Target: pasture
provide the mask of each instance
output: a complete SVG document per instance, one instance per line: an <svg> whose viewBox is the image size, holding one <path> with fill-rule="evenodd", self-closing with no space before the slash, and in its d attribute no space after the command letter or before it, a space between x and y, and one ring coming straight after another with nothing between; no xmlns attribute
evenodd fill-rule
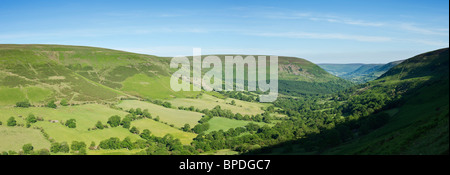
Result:
<svg viewBox="0 0 450 175"><path fill-rule="evenodd" d="M190 92L182 91L178 92L174 91L170 88L170 77L150 77L144 74L137 74L128 78L124 81L122 83L123 86L121 90L126 93L142 97L154 99L171 99L175 97L194 97L199 94L199 92L189 91Z"/></svg>
<svg viewBox="0 0 450 175"><path fill-rule="evenodd" d="M27 128L21 127L9 127L5 125L7 124L3 124L0 128L0 151L8 151L12 150L17 152L23 148L21 147L25 144L31 143L33 146L35 151L36 150L46 148L48 149L50 146L50 142L44 138L44 137L40 131L36 129Z"/></svg>
<svg viewBox="0 0 450 175"><path fill-rule="evenodd" d="M231 128L243 127L249 123L254 123L260 125L258 126L270 125L268 126L273 126L273 124L269 124L260 122L254 122L250 121L238 120L231 119L220 117L215 117L208 121L209 125L210 123L210 128L205 132L208 133L209 133L213 131L217 131L221 130L226 131Z"/></svg>
<svg viewBox="0 0 450 175"><path fill-rule="evenodd" d="M102 129L104 130L96 130L88 131L88 128L93 128L98 121L100 121L104 124L106 124L109 117L113 115L118 115L122 118L127 114L126 112L115 110L103 105L93 104L89 104L85 105L61 107L56 109L39 107L40 108L22 108L6 107L0 108L0 119L5 125L9 117L14 116L18 124L26 124L25 118L30 114L33 114L37 117L42 117L45 121L39 121L31 125L31 128L35 127L42 127L49 136L59 142L65 141L69 143L73 141L83 141L87 144L90 144L92 140L97 144L102 140L104 140L110 137L117 137L122 139L128 136L135 140L140 138L139 136L131 133L126 129L121 127ZM69 128L61 124L61 122L72 118L76 120L76 128ZM58 121L55 123L48 122L49 120Z"/></svg>
<svg viewBox="0 0 450 175"><path fill-rule="evenodd" d="M137 109L135 108L140 108L143 110L148 109L153 118L157 117L158 116L160 117L160 121L166 122L169 124L173 124L177 127L179 128L183 127L186 123L190 125L192 127L198 124L198 120L200 120L203 114L202 113L180 110L170 108L166 108L162 106L147 102L135 100L125 100L120 102L117 106L127 110L132 108Z"/></svg>
<svg viewBox="0 0 450 175"><path fill-rule="evenodd" d="M230 110L234 113L240 113L243 115L253 115L260 114L264 112L261 108L265 108L271 105L267 104L252 102L248 102L230 98L224 99L217 98L213 96L207 94L203 94L202 96L196 99L188 98L179 98L168 100L172 104L177 107L181 106L186 107L194 106L195 108L204 109L212 109L218 105L220 105L222 109L226 109ZM235 101L236 105L231 105L231 100Z"/></svg>

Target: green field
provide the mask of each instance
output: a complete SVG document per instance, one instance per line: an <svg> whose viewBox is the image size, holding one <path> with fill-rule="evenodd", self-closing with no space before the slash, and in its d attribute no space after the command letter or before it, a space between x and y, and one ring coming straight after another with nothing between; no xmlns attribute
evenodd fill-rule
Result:
<svg viewBox="0 0 450 175"><path fill-rule="evenodd" d="M222 150L210 151L202 153L200 154L203 155L237 155L238 153L238 152L228 149L224 149Z"/></svg>
<svg viewBox="0 0 450 175"><path fill-rule="evenodd" d="M210 123L210 128L205 132L207 133L220 130L226 131L231 128L243 127L249 123L254 123L259 125L262 126L266 125L273 126L273 124L270 124L258 122L254 122L241 120L237 120L220 117L215 117L208 121L209 125Z"/></svg>
<svg viewBox="0 0 450 175"><path fill-rule="evenodd" d="M22 108L10 107L0 108L1 113L0 117L0 121L6 122L9 117L14 116L19 123L24 123L24 120L20 121L17 116L21 116L26 117L31 113L38 117L43 117L45 121L52 120L65 121L69 119L76 119L77 123L77 127L73 130L82 131L87 131L88 128L92 128L99 121L106 125L108 118L114 115L118 115L123 117L128 113L121 111L112 109L107 106L103 105L95 104L85 104L87 105L72 106L60 107L56 109L40 107L32 108Z"/></svg>
<svg viewBox="0 0 450 175"><path fill-rule="evenodd" d="M137 120L132 122L132 126L134 126L138 128L141 132L145 129L149 129L153 135L160 137L164 137L166 134L170 134L176 138L180 139L180 141L184 144L189 144L193 141L191 140L196 137L196 134L189 132L184 132L178 129L171 127L168 125L149 119L143 119L141 120Z"/></svg>
<svg viewBox="0 0 450 175"><path fill-rule="evenodd" d="M4 87L0 86L0 105L14 105L16 102L28 100L32 103L37 103L42 102L48 98L52 95L52 91L51 90L33 86L21 88L15 87L17 88Z"/></svg>
<svg viewBox="0 0 450 175"><path fill-rule="evenodd" d="M122 108L127 110L132 108L137 109L135 108L140 108L143 110L148 109L153 118L159 116L161 121L166 122L169 124L173 124L177 127L181 128L182 127L187 123L188 124L192 127L196 125L201 118L203 114L195 112L180 110L170 108L166 108L162 106L147 102L135 100L124 100L119 103L118 106Z"/></svg>
<svg viewBox="0 0 450 175"><path fill-rule="evenodd" d="M137 74L128 78L123 82L122 81L123 86L122 91L126 92L126 93L147 98L158 99L171 99L176 97L180 98L185 97L194 97L201 92L187 91L182 91L178 92L174 91L170 88L170 77L150 77L144 74Z"/></svg>
<svg viewBox="0 0 450 175"><path fill-rule="evenodd" d="M8 151L12 150L17 152L21 150L23 145L26 144L31 143L33 146L35 150L46 148L48 149L50 146L50 142L44 138L44 137L39 130L35 129L19 127L9 127L5 126L6 124L2 126L0 126L0 151Z"/></svg>
<svg viewBox="0 0 450 175"><path fill-rule="evenodd" d="M178 107L179 106L187 107L194 106L195 108L204 109L212 109L218 105L220 105L222 109L226 109L230 110L234 113L240 113L243 115L253 115L260 114L264 112L261 108L265 108L271 105L269 104L259 103L242 101L240 100L230 98L224 99L220 99L213 96L207 94L203 94L202 96L196 99L186 98L178 98L171 100L169 100L173 105ZM232 105L230 104L233 99L235 101L236 105Z"/></svg>
<svg viewBox="0 0 450 175"><path fill-rule="evenodd" d="M116 150L88 150L87 153L89 155L134 155L139 152L144 150L138 149L129 150L127 149L120 149Z"/></svg>
<svg viewBox="0 0 450 175"><path fill-rule="evenodd" d="M1 115L0 119L6 126L6 122L9 117L14 116L17 122L17 123L24 124L26 123L24 119L31 113L38 117L43 117L45 121L39 121L31 125L31 128L35 126L38 127L42 127L49 136L59 142L65 141L69 143L73 141L83 141L89 145L93 140L97 144L102 140L104 140L110 137L117 137L122 139L128 136L135 140L141 138L134 134L130 133L127 129L120 127L88 131L88 128L93 128L98 121L100 121L104 124L106 124L109 117L113 115L117 115L124 117L127 113L121 111L115 110L103 105L93 104L86 105L62 107L57 109L45 108L0 108ZM76 119L77 127L75 128L69 128L58 122L69 120L67 119ZM48 120L57 120L57 123L52 123ZM21 118L17 116L23 116Z"/></svg>

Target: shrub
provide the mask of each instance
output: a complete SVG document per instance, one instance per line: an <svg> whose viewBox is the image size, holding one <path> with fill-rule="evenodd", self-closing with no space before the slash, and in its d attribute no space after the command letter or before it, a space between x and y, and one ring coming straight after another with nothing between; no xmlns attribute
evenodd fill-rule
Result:
<svg viewBox="0 0 450 175"><path fill-rule="evenodd" d="M31 105L28 101L24 101L22 102L18 102L16 103L16 107L18 107L27 108L31 106Z"/></svg>
<svg viewBox="0 0 450 175"><path fill-rule="evenodd" d="M56 108L57 106L54 102L54 100L51 101L45 106L51 108Z"/></svg>
<svg viewBox="0 0 450 175"><path fill-rule="evenodd" d="M68 106L69 105L66 99L62 99L60 103L60 105L64 106Z"/></svg>
<svg viewBox="0 0 450 175"><path fill-rule="evenodd" d="M112 116L109 118L107 123L112 127L116 127L120 125L121 118L119 116L115 115L113 116Z"/></svg>
<svg viewBox="0 0 450 175"><path fill-rule="evenodd" d="M10 117L7 121L7 126L16 126L16 124L17 124L15 119L13 118L15 117Z"/></svg>
<svg viewBox="0 0 450 175"><path fill-rule="evenodd" d="M104 125L100 122L102 121L98 121L96 125L95 124L96 128L100 129L104 129Z"/></svg>
<svg viewBox="0 0 450 175"><path fill-rule="evenodd" d="M37 122L37 118L32 114L29 114L27 118L26 119L27 122L30 123L36 123Z"/></svg>
<svg viewBox="0 0 450 175"><path fill-rule="evenodd" d="M70 119L66 121L65 126L69 127L70 128L76 128L76 120L74 119Z"/></svg>
<svg viewBox="0 0 450 175"><path fill-rule="evenodd" d="M31 154L34 148L31 143L29 144L27 144L23 145L22 149L23 149L24 154Z"/></svg>

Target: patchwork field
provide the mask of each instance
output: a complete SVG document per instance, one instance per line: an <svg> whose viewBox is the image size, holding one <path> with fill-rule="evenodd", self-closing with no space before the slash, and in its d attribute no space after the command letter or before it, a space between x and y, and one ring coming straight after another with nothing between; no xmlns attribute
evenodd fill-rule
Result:
<svg viewBox="0 0 450 175"><path fill-rule="evenodd" d="M264 112L261 108L265 108L271 105L270 104L256 103L252 102L248 102L230 98L224 99L220 99L213 96L207 94L203 94L200 98L196 99L186 98L178 98L170 100L168 101L170 102L175 106L180 106L187 107L194 106L195 108L204 109L212 109L218 105L220 105L222 109L226 109L230 110L234 113L240 113L243 115L247 114L249 115L253 115L260 114ZM230 104L232 100L234 100L236 104L237 105L232 105Z"/></svg>
<svg viewBox="0 0 450 175"><path fill-rule="evenodd" d="M73 130L82 131L87 131L88 128L92 128L99 121L106 125L108 118L114 115L118 115L123 117L128 113L121 111L112 109L106 106L97 104L88 104L86 105L73 106L59 107L58 109L46 108L42 107L36 108L17 108L13 107L7 108L0 108L1 113L0 116L0 121L6 122L8 118L12 116L16 118L17 122L20 123L25 124L25 121L20 119L18 116L23 116L24 119L31 113L38 117L43 117L46 122L49 120L67 121L69 119L76 119L77 127Z"/></svg>
<svg viewBox="0 0 450 175"><path fill-rule="evenodd" d="M166 122L169 124L173 124L177 127L181 128L182 127L187 123L188 124L192 127L198 124L198 120L200 120L203 114L195 112L180 110L170 108L166 108L162 106L147 102L135 100L124 100L119 103L118 106L122 108L127 110L132 108L137 109L135 108L140 108L143 110L148 109L153 118L159 116L161 121Z"/></svg>
<svg viewBox="0 0 450 175"><path fill-rule="evenodd" d="M93 140L97 145L101 141L111 137L117 137L123 139L128 136L133 140L141 139L138 135L130 133L128 130L122 127L108 128L101 130L93 130L89 131L88 128L93 128L98 120L105 124L110 116L117 115L124 117L127 113L122 111L116 110L103 105L95 104L88 104L86 105L61 107L57 109L45 108L41 107L37 108L24 108L6 107L0 108L0 120L3 124L0 128L1 137L0 151L7 151L12 150L19 151L24 144L31 143L37 148L49 148L50 142L45 139L39 130L31 128L36 127L42 127L51 139L55 139L58 142L68 142L69 144L73 141L82 141L89 145ZM149 129L153 135L162 137L169 133L176 138L180 139L183 144L189 144L197 134L185 132L162 123L147 119L137 120L132 122L132 126L136 126L141 131L145 129ZM190 123L193 127L201 117L201 114L192 112L169 109L163 107L165 111L161 113L151 113L154 115L160 115L162 121L174 121L174 118L168 118L163 116L167 116L172 112L180 112L173 116L188 116L196 123ZM29 128L21 127L6 127L8 118L13 116L18 124L26 124L25 118L30 114L34 114L37 117L43 117L45 121L39 121L33 124ZM71 118L76 119L77 128L68 128L59 122L66 121ZM120 151L102 151L104 152L95 151L91 154L124 154ZM154 106L145 104L144 106L152 106L149 110L160 107L156 105ZM180 126L184 125L184 122L179 122ZM49 122L49 120L57 121L55 123ZM15 144L10 144L12 142Z"/></svg>
<svg viewBox="0 0 450 175"><path fill-rule="evenodd" d="M93 104L86 105L61 107L57 109L45 108L0 108L1 116L0 114L0 119L5 125L9 117L14 116L18 124L26 124L25 118L30 114L33 114L37 117L43 117L45 121L39 121L31 125L31 128L35 127L42 127L49 136L59 142L65 141L69 143L73 141L83 141L88 144L93 141L97 144L102 140L104 140L110 137L117 137L122 139L128 136L135 140L140 138L139 136L131 133L126 129L121 127L102 129L104 130L96 130L88 131L88 128L93 128L98 121L100 121L104 124L106 124L109 117L116 115L123 117L128 113L121 111L115 110L103 105ZM77 124L76 128L69 128L61 124L60 122L69 120L67 119L75 119ZM49 120L58 121L55 123L48 122ZM19 127L7 127L10 128L21 128Z"/></svg>

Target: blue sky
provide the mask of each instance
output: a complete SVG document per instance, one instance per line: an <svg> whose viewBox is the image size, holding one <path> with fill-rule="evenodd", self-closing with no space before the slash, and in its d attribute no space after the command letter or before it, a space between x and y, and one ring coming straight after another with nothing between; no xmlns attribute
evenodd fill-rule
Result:
<svg viewBox="0 0 450 175"><path fill-rule="evenodd" d="M316 63L384 63L407 58L425 52L449 46L449 0L408 1L400 0L326 0L304 1L191 1L164 1L160 2L148 1L62 1L1 0L0 5L0 44L60 44L94 46L162 56L192 55L192 48L202 48L202 54L263 54L301 57Z"/></svg>

